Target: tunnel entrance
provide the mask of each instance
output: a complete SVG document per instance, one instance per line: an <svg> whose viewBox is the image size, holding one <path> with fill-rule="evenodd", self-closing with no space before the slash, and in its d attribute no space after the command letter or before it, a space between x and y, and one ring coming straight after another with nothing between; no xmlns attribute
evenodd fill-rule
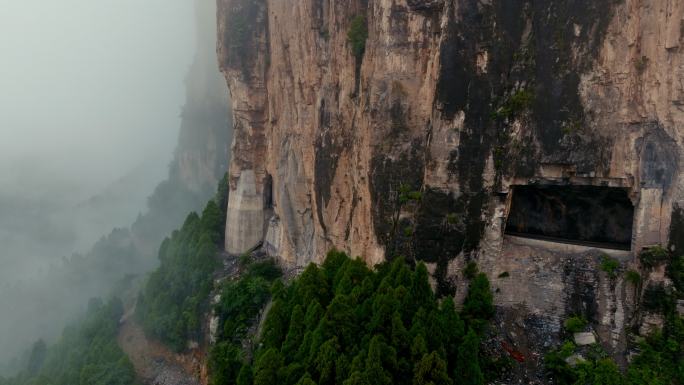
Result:
<svg viewBox="0 0 684 385"><path fill-rule="evenodd" d="M506 234L523 237L612 249L630 250L631 245L634 208L626 189L610 187L588 186L522 185L513 187L511 203L506 224Z"/></svg>

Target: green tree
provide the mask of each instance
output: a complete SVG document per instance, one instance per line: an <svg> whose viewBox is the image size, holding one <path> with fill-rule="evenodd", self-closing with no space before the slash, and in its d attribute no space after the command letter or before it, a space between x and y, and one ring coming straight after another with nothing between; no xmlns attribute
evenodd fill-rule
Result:
<svg viewBox="0 0 684 385"><path fill-rule="evenodd" d="M400 385L421 384L450 384L449 373L468 373L467 384L481 384L484 380L479 364L478 335L473 331L465 338L465 315L458 314L452 298L446 298L439 303L429 284L427 268L420 263L413 272L400 257L370 271L361 260L352 260L340 253L328 254L322 267L310 266L287 286L277 284L275 299L264 324L262 336L257 342L256 361L253 365L254 383L293 385L300 383L361 385L392 384ZM492 305L486 276L473 278L469 295L468 325L485 325L481 315L490 316L486 304ZM245 327L253 313L220 311L227 316L226 322ZM244 276L230 287L234 294L226 293L223 298L255 297L240 281L249 278ZM221 334L222 341L240 352L243 335L234 332ZM231 361L237 365L231 371L238 371L242 365L240 355ZM260 300L254 305L257 310L263 305ZM231 299L229 303L236 305L241 301ZM227 379L222 383L232 383Z"/></svg>
<svg viewBox="0 0 684 385"><path fill-rule="evenodd" d="M65 329L59 341L54 345L48 348L44 342L39 341L34 345L30 355L27 370L15 378L5 381L8 385L133 385L135 381L135 373L132 365L117 343L118 323L123 312L123 306L120 300L114 298L105 304L100 300L90 300L86 315L82 319Z"/></svg>
<svg viewBox="0 0 684 385"><path fill-rule="evenodd" d="M282 350L283 356L287 359L294 356L304 337L305 326L304 319L304 314L301 305L297 304L293 309L289 325L289 329L285 340L282 346Z"/></svg>
<svg viewBox="0 0 684 385"><path fill-rule="evenodd" d="M253 381L253 376L252 367L249 365L243 365L239 372L236 383L236 385L252 385Z"/></svg>
<svg viewBox="0 0 684 385"><path fill-rule="evenodd" d="M277 349L272 348L265 351L256 361L255 366L254 385L280 385L278 374L283 364L283 360Z"/></svg>
<svg viewBox="0 0 684 385"><path fill-rule="evenodd" d="M432 310L429 308L435 304L434 294L428 280L429 274L424 263L420 262L416 267L413 277L412 285L410 291L412 295L413 303L409 304L406 310L410 313L414 313L420 306L428 310Z"/></svg>
<svg viewBox="0 0 684 385"><path fill-rule="evenodd" d="M366 18L362 15L358 15L352 19L348 33L348 42L350 43L352 52L355 57L359 60L362 58L365 51L366 41L368 37L368 31Z"/></svg>
<svg viewBox="0 0 684 385"><path fill-rule="evenodd" d="M346 347L350 347L353 343L359 330L357 323L355 322L354 305L350 296L346 295L337 295L331 302L326 311L325 317L327 321L327 325L332 329L339 339L340 344Z"/></svg>
<svg viewBox="0 0 684 385"><path fill-rule="evenodd" d="M203 211L200 224L202 233L209 235L213 244L217 244L223 240L223 230L225 222L225 217L222 211L214 200L210 200L205 207L204 211Z"/></svg>
<svg viewBox="0 0 684 385"><path fill-rule="evenodd" d="M456 311L455 305L452 297L448 296L442 301L438 317L438 328L436 328L440 335L439 337L443 344L446 353L448 357L452 357L457 356L458 348L463 338L465 328L464 323Z"/></svg>
<svg viewBox="0 0 684 385"><path fill-rule="evenodd" d="M413 339L411 347L411 355L414 361L417 361L426 354L428 350L426 342L424 336L421 334L417 334Z"/></svg>
<svg viewBox="0 0 684 385"><path fill-rule="evenodd" d="M229 383L233 381L243 369L243 354L240 348L234 344L227 341L222 341L212 348L208 364L211 375L211 383L217 385Z"/></svg>
<svg viewBox="0 0 684 385"><path fill-rule="evenodd" d="M424 355L422 359L417 363L414 368L413 385L451 385L452 382L447 373L447 363L434 351L428 355Z"/></svg>
<svg viewBox="0 0 684 385"><path fill-rule="evenodd" d="M464 302L462 313L469 326L478 331L482 331L485 321L490 319L494 315L493 296L488 279L484 273L480 273L470 282L469 290Z"/></svg>
<svg viewBox="0 0 684 385"><path fill-rule="evenodd" d="M325 260L322 265L322 268L325 273L326 278L330 285L334 285L333 284L335 277L342 268L349 260L345 253L334 249L327 253Z"/></svg>
<svg viewBox="0 0 684 385"><path fill-rule="evenodd" d="M289 327L288 323L290 317L288 308L285 302L278 300L273 303L273 304L268 314L264 324L264 330L262 340L265 345L279 348L285 339Z"/></svg>
<svg viewBox="0 0 684 385"><path fill-rule="evenodd" d="M395 311L392 317L391 326L391 341L393 346L400 352L409 352L410 350L411 338L409 333L404 325L399 312Z"/></svg>
<svg viewBox="0 0 684 385"><path fill-rule="evenodd" d="M458 353L458 359L454 378L458 384L467 385L484 385L484 377L479 364L479 337L471 328L466 335L463 342L459 348Z"/></svg>
<svg viewBox="0 0 684 385"><path fill-rule="evenodd" d="M318 301L322 305L327 305L329 297L329 290L328 283L324 274L323 271L314 264L310 264L298 279L295 288L296 296L300 304L308 304L314 301Z"/></svg>
<svg viewBox="0 0 684 385"><path fill-rule="evenodd" d="M368 382L365 377L363 373L359 371L356 371L352 373L348 379L344 381L343 385L367 385L376 384L373 382Z"/></svg>
<svg viewBox="0 0 684 385"><path fill-rule="evenodd" d="M602 359L594 363L586 363L578 365L577 370L579 373L578 378L575 383L579 385L583 384L590 385L621 385L625 382L622 375L616 364L611 359Z"/></svg>
<svg viewBox="0 0 684 385"><path fill-rule="evenodd" d="M366 360L366 365L364 374L366 381L370 384L384 385L385 384L389 385L393 383L392 375L384 368L386 364L396 362L396 352L390 347L385 344L381 336L377 335L372 338L369 347L368 356Z"/></svg>
<svg viewBox="0 0 684 385"><path fill-rule="evenodd" d="M305 375L301 377L301 379L295 384L298 385L317 385L311 378L311 377L307 372Z"/></svg>
<svg viewBox="0 0 684 385"><path fill-rule="evenodd" d="M335 384L336 376L335 366L339 351L340 348L336 337L334 337L322 344L315 357L314 362L316 371L318 374L318 385L331 385Z"/></svg>

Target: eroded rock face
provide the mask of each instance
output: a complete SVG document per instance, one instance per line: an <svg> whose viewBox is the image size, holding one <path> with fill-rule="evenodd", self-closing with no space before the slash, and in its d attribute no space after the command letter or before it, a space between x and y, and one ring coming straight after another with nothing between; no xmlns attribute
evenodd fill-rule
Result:
<svg viewBox="0 0 684 385"><path fill-rule="evenodd" d="M596 259L601 252L534 245L534 251L503 235L513 186L533 184L612 186L626 190L635 208L631 252L620 256L624 268L635 265L634 252L648 245L667 243L673 208L684 200L681 160L684 136L684 66L681 50L684 3L670 0L593 1L363 0L335 1L218 0L220 65L232 94L235 136L230 173L231 203L226 241L230 251L240 252L266 238L267 250L287 264L299 266L319 259L333 247L364 257L371 265L400 254L428 262L441 293L463 295L460 269L470 259L491 276L507 271L517 276L496 296L504 320L507 309L549 333L559 333L564 316L580 310L568 296L583 290L594 321L603 326L597 332L600 341L617 353L624 345L624 335L634 300L623 282L599 278ZM249 200L250 210L260 202L263 221L230 220L248 208L238 194L244 174L254 175L256 200ZM365 18L369 34L362 57L354 57L347 32L357 15ZM239 239L247 233L259 235L244 242Z"/></svg>

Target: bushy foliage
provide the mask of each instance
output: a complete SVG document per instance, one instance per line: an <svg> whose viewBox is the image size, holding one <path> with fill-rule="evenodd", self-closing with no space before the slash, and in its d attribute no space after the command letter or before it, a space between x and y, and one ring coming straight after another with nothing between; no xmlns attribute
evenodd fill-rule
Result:
<svg viewBox="0 0 684 385"><path fill-rule="evenodd" d="M626 280L631 284L634 286L638 286L641 282L641 275L636 271L632 270L628 270L625 275Z"/></svg>
<svg viewBox="0 0 684 385"><path fill-rule="evenodd" d="M620 266L620 262L615 259L605 255L601 257L601 262L600 266L601 270L605 272L608 276L608 277L612 279L617 277L617 272Z"/></svg>
<svg viewBox="0 0 684 385"><path fill-rule="evenodd" d="M638 345L638 354L632 357L626 372L621 372L615 363L605 354L596 354L591 352L601 350L597 344L587 355L585 350L583 360L575 360L575 366L570 365L566 360L579 350L570 342L566 342L562 347L549 353L545 358L545 366L554 383L562 385L604 384L609 385L667 385L684 383L684 321L676 311L676 299L682 297L679 280L684 274L682 259L673 256L666 250L660 247L654 247L646 250L640 254L640 262L644 268L649 269L667 263L667 276L675 282L674 287L666 287L662 284L650 284L645 289L642 298L642 308L647 311L662 314L665 322L663 329L641 339ZM641 286L641 277L637 272L627 271L627 279L636 287Z"/></svg>
<svg viewBox="0 0 684 385"><path fill-rule="evenodd" d="M567 341L562 347L547 354L545 358L545 366L555 384L566 385L582 385L586 384L607 385L664 385L684 383L684 331L681 320L677 320L675 329L667 335L660 332L654 333L639 344L640 353L632 359L626 372L622 373L614 362L604 354L588 355L573 366L567 363L566 359L572 355L576 349L575 345Z"/></svg>
<svg viewBox="0 0 684 385"><path fill-rule="evenodd" d="M564 327L568 332L573 333L582 332L586 328L587 324L586 319L580 316L573 316L564 321Z"/></svg>
<svg viewBox="0 0 684 385"><path fill-rule="evenodd" d="M273 302L264 324L259 347L251 361L233 343L232 362L224 361L233 377L223 376L217 383L233 383L266 385L325 384L451 384L456 383L483 384L484 378L478 350L483 326L493 310L491 292L485 274L477 275L472 283L466 304L468 311L457 312L453 299L448 297L439 302L428 283L428 272L422 263L413 270L400 258L371 270L359 259L352 260L343 253L332 251L321 266L309 265L302 274L288 286L276 283L273 290ZM233 335L223 334L222 341L234 341ZM232 320L225 319L226 325L234 324Z"/></svg>
<svg viewBox="0 0 684 385"><path fill-rule="evenodd" d="M463 276L468 279L474 279L475 277L479 271L477 264L473 261L469 261L466 265L463 271Z"/></svg>
<svg viewBox="0 0 684 385"><path fill-rule="evenodd" d="M135 383L135 374L132 364L117 344L118 322L124 310L120 300L114 299L105 304L98 300L91 301L87 314L83 320L65 329L61 338L53 347L46 349L45 344L40 341L34 345L27 369L15 378L0 381L1 385L130 385Z"/></svg>
<svg viewBox="0 0 684 385"><path fill-rule="evenodd" d="M520 89L511 94L502 104L497 110L492 113L492 118L497 119L511 118L523 113L531 108L534 102L535 96L532 90L526 89Z"/></svg>
<svg viewBox="0 0 684 385"><path fill-rule="evenodd" d="M646 269L651 269L659 265L667 262L670 256L667 250L659 246L655 246L647 249L643 251L639 254L639 259L642 266Z"/></svg>
<svg viewBox="0 0 684 385"><path fill-rule="evenodd" d="M184 349L188 340L200 336L200 317L207 304L209 294L213 286L212 275L217 266L216 253L223 236L224 216L222 209L212 200L208 203L201 216L191 212L180 230L174 231L171 237L164 240L159 251L160 267L151 274L144 290L139 297L136 313L147 335L158 339L178 351Z"/></svg>
<svg viewBox="0 0 684 385"><path fill-rule="evenodd" d="M366 17L362 15L358 15L352 19L350 24L350 28L348 32L348 41L351 46L351 49L354 56L359 60L363 57L364 53L365 53L366 41L368 37L368 30Z"/></svg>
<svg viewBox="0 0 684 385"><path fill-rule="evenodd" d="M273 260L258 262L246 262L244 266L245 272L238 280L226 282L221 291L221 298L215 309L222 326L218 332L218 342L211 351L209 359L209 366L212 372L212 384L219 384L231 383L235 378L238 384L251 384L253 373L251 366L243 366L244 354L242 350L242 341L248 337L248 328L255 323L258 314L271 297L270 290L273 282L282 276L282 272Z"/></svg>

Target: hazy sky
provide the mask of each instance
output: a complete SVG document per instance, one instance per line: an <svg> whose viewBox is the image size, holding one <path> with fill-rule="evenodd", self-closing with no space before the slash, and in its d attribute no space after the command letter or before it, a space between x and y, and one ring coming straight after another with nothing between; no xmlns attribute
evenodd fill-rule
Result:
<svg viewBox="0 0 684 385"><path fill-rule="evenodd" d="M145 206L145 199L168 174L167 168L178 140L181 106L185 103L186 91L185 79L195 54L195 11L193 0L0 0L0 267L0 370L4 361L20 353L39 337L55 337L72 314L86 303L84 299L98 282L76 295L63 286L74 267L60 269L62 258L76 251L86 253L98 238L109 233L114 226L129 226ZM43 312L42 304L52 305L52 311ZM31 320L19 326L17 319ZM112 288L98 288L105 293ZM70 288L83 284L76 282Z"/></svg>
<svg viewBox="0 0 684 385"><path fill-rule="evenodd" d="M94 193L143 162L158 164L162 175L177 140L180 108L185 98L183 80L194 54L193 4L191 0L0 0L0 190L23 189L33 184L41 188L46 181L79 195Z"/></svg>

